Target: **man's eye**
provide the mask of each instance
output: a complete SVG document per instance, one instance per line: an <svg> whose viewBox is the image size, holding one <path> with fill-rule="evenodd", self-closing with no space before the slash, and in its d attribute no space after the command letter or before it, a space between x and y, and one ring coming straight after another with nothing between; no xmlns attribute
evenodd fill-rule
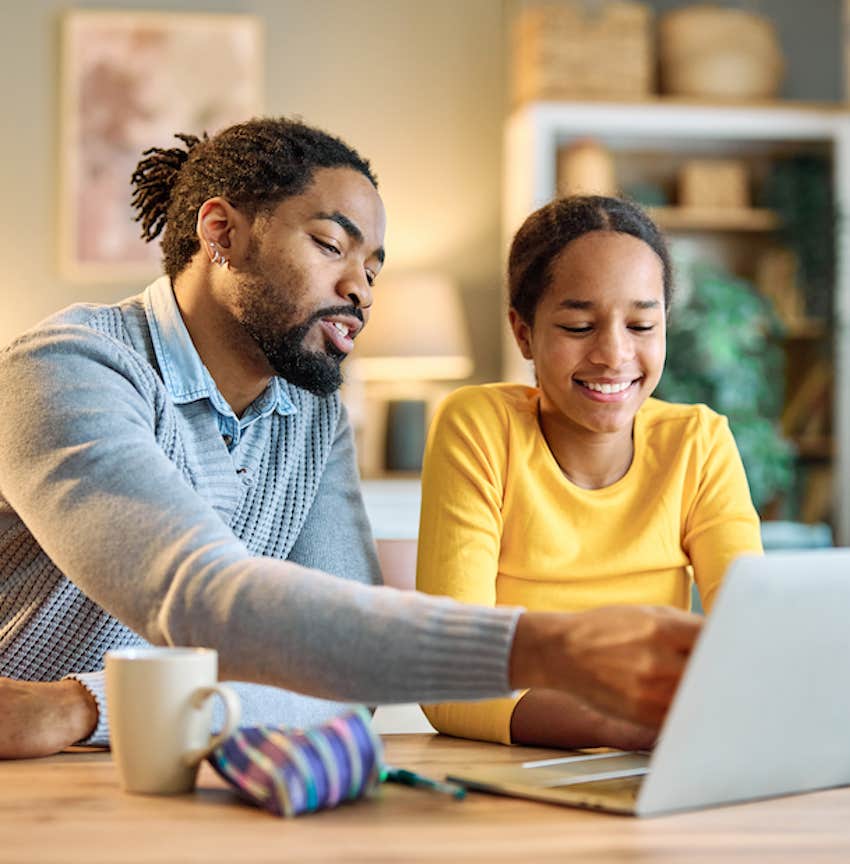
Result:
<svg viewBox="0 0 850 864"><path fill-rule="evenodd" d="M630 329L636 332L647 332L651 331L655 328L655 324L633 324L635 325L630 325Z"/></svg>
<svg viewBox="0 0 850 864"><path fill-rule="evenodd" d="M324 241L316 237L312 237L313 241L324 250L334 254L341 254L341 251L335 244Z"/></svg>
<svg viewBox="0 0 850 864"><path fill-rule="evenodd" d="M592 325L586 325L573 326L563 325L558 325L560 329L568 333L581 335L588 333L592 330Z"/></svg>
<svg viewBox="0 0 850 864"><path fill-rule="evenodd" d="M366 273L367 284L371 287L375 284L376 274L372 272L367 270Z"/></svg>

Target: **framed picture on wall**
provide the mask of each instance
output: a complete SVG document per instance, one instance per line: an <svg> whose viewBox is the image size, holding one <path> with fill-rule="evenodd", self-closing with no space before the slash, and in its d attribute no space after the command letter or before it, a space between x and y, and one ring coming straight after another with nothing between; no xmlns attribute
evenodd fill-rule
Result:
<svg viewBox="0 0 850 864"><path fill-rule="evenodd" d="M261 113L263 68L260 20L249 15L183 14L140 12L69 11L62 19L60 214L59 237L61 275L75 281L127 281L153 278L160 270L159 243L144 243L130 204L130 178L145 148L181 146L174 133L208 134Z"/></svg>

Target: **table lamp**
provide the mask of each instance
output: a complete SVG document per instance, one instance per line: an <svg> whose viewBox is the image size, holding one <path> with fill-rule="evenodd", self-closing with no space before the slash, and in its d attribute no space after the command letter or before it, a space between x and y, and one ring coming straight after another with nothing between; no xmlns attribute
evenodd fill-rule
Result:
<svg viewBox="0 0 850 864"><path fill-rule="evenodd" d="M366 382L383 382L385 390L394 396L387 401L387 418L385 442L385 468L389 471L417 471L421 469L426 427L426 400L422 398L429 381L459 379L469 377L473 368L465 319L457 286L448 277L433 273L416 273L381 279L368 325L357 338L354 356L358 376Z"/></svg>

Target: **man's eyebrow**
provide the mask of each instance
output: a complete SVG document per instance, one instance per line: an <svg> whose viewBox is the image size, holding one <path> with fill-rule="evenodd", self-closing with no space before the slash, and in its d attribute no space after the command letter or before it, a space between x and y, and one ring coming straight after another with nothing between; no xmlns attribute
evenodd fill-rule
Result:
<svg viewBox="0 0 850 864"><path fill-rule="evenodd" d="M342 227L346 234L358 243L364 243L364 236L360 228L348 217L337 210L331 213L322 211L315 214L313 218L323 220L330 220ZM385 259L385 251L383 247L379 247L374 253L380 263L383 264Z"/></svg>

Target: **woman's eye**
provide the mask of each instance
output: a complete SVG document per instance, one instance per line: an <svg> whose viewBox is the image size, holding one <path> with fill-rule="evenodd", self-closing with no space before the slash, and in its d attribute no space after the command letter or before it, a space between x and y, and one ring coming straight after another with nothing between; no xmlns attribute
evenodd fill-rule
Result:
<svg viewBox="0 0 850 864"><path fill-rule="evenodd" d="M314 242L324 250L334 254L341 254L341 250L337 246L332 243L328 242L316 237L313 237Z"/></svg>
<svg viewBox="0 0 850 864"><path fill-rule="evenodd" d="M367 284L371 287L373 286L377 275L372 272L367 270L366 273Z"/></svg>

